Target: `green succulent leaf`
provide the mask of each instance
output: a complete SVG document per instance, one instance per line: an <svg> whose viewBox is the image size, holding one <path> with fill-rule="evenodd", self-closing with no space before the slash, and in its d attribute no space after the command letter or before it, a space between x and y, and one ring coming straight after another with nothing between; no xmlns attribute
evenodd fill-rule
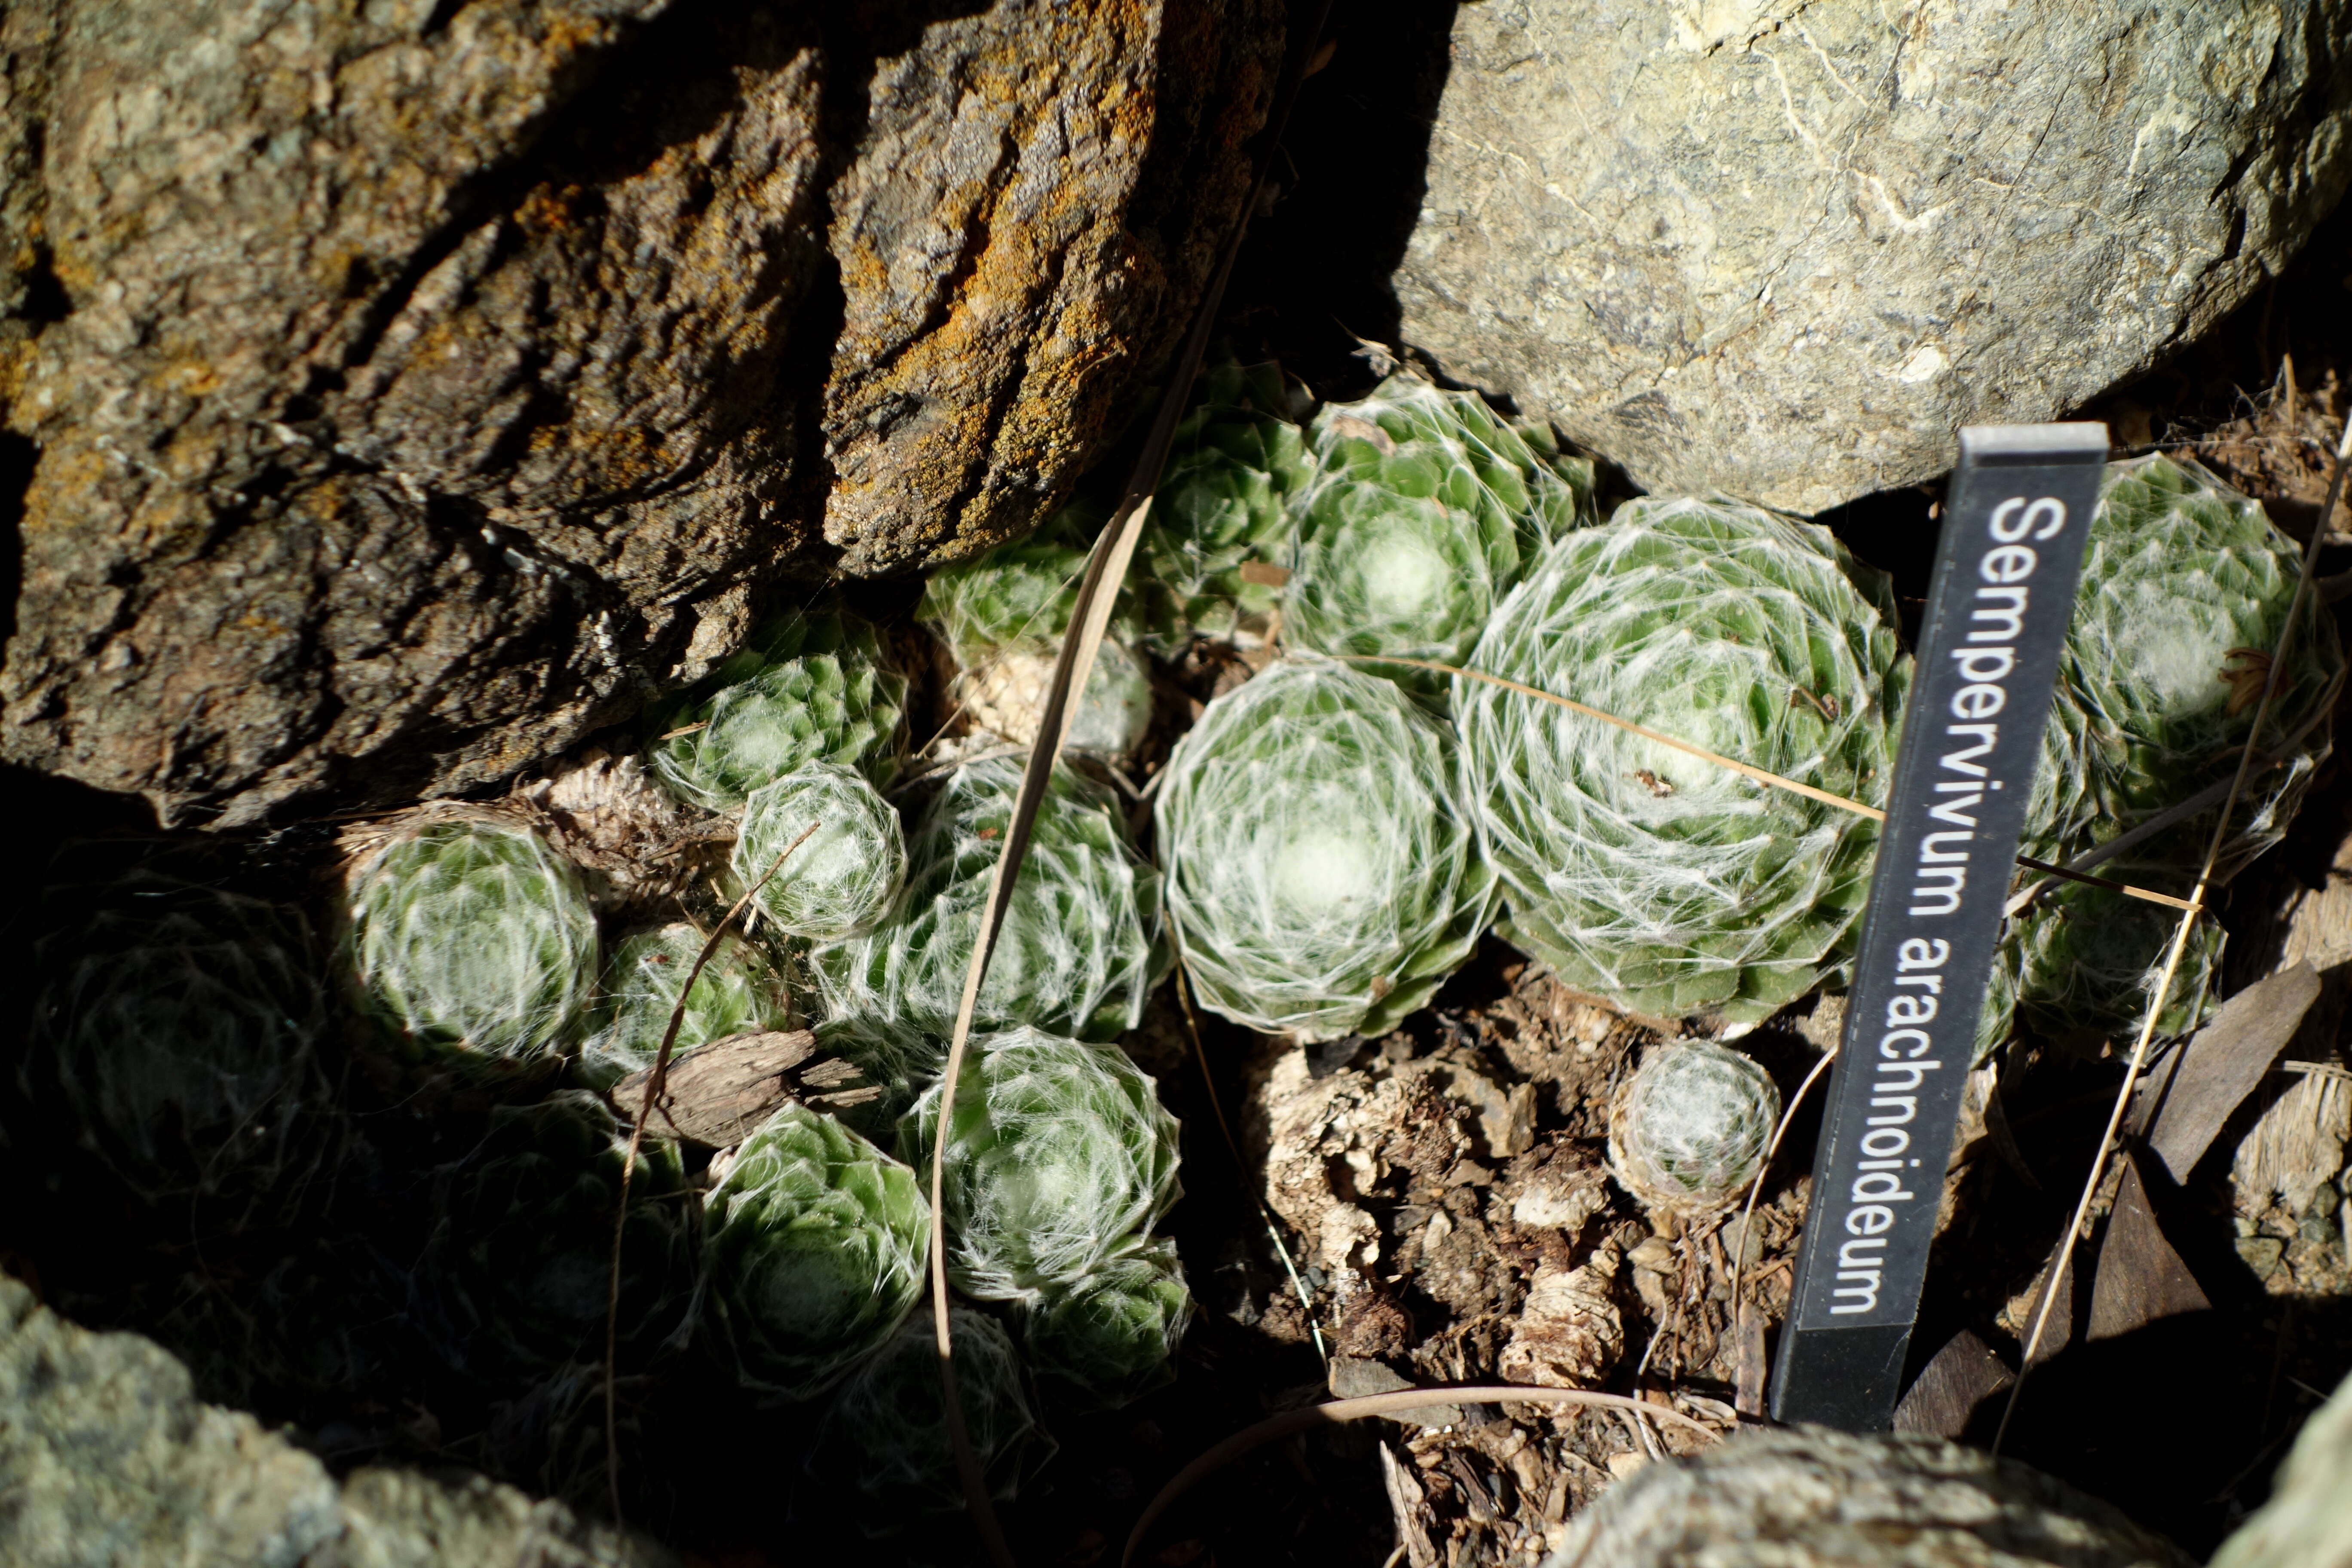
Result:
<svg viewBox="0 0 2352 1568"><path fill-rule="evenodd" d="M593 1031L583 1044L577 1071L587 1086L601 1089L654 1064L686 980L708 939L705 931L681 921L631 933L617 944L605 973ZM791 1016L784 983L759 949L730 933L724 936L692 986L673 1050L673 1059L698 1047L741 1032L787 1028Z"/></svg>
<svg viewBox="0 0 2352 1568"><path fill-rule="evenodd" d="M566 1089L536 1103L495 1108L481 1142L436 1180L435 1225L423 1266L441 1352L470 1378L489 1386L525 1384L568 1363L601 1361L626 1139L612 1113L592 1093ZM675 1145L649 1138L639 1149L622 1239L620 1344L625 1364L641 1367L685 1326L699 1268L699 1222Z"/></svg>
<svg viewBox="0 0 2352 1568"><path fill-rule="evenodd" d="M1280 599L1279 573L1290 556L1288 501L1305 489L1314 471L1302 430L1291 416L1307 399L1271 362L1245 366L1228 361L1204 371L1193 405L1177 427L1170 457L1138 542L1140 570L1136 578L1148 648L1164 658L1176 658L1194 637L1255 643Z"/></svg>
<svg viewBox="0 0 2352 1568"><path fill-rule="evenodd" d="M2084 1029L2111 1040L2136 1040L2179 925L2179 911L2097 886L2066 883L2047 889L2003 939L2000 966L2014 991L2018 1017L2051 1039ZM2158 1017L2158 1038L2178 1036L2196 1027L2215 1003L2225 933L2207 917L2197 921ZM2100 868L2132 881L2143 880L2128 868Z"/></svg>
<svg viewBox="0 0 2352 1568"><path fill-rule="evenodd" d="M39 1122L19 1129L30 1140L62 1137L91 1154L131 1196L151 1205L226 1204L221 1224L280 1217L299 1204L332 1136L336 1115L318 1052L328 1017L325 990L302 916L256 898L143 868L89 886L51 889L41 900L41 930L28 958L34 994L17 1072L21 1103Z"/></svg>
<svg viewBox="0 0 2352 1568"><path fill-rule="evenodd" d="M730 865L735 876L747 888L767 876L754 900L762 917L786 934L823 942L839 941L869 931L890 910L907 878L907 847L898 814L862 774L836 763L810 763L749 795Z"/></svg>
<svg viewBox="0 0 2352 1568"><path fill-rule="evenodd" d="M579 872L532 830L494 822L460 818L404 827L348 874L344 963L365 1009L394 1037L442 1059L480 1067L525 1066L551 1061L575 1034L591 1000L597 973L598 927Z"/></svg>
<svg viewBox="0 0 2352 1568"><path fill-rule="evenodd" d="M993 1028L1025 1023L1088 1038L1110 1038L1139 1023L1145 997L1165 973L1159 874L1131 848L1120 804L1108 790L1067 769L1056 767L977 1005L976 1027ZM951 775L923 813L909 841L908 889L893 913L866 935L815 947L809 955L831 1018L858 1021L885 1035L946 1037L951 1031L993 868L1002 852L1024 764L1017 757L974 760Z"/></svg>
<svg viewBox="0 0 2352 1568"><path fill-rule="evenodd" d="M1769 787L1585 716L1481 681L1456 682L1454 710L1488 847L1506 889L1505 935L1577 986L1635 1012L1668 1018L1707 1011L1730 1022L1760 1020L1847 963L1878 838L1875 825L1847 811ZM1472 668L1554 693L1846 798L1883 805L1909 668L1897 650L1895 606L1883 576L1857 563L1825 531L1733 501L1643 499L1623 505L1606 526L1565 534L1497 613L1470 661Z"/></svg>
<svg viewBox="0 0 2352 1568"><path fill-rule="evenodd" d="M712 811L738 810L751 792L813 761L859 768L877 784L887 784L895 771L907 686L904 676L888 667L873 626L843 612L815 606L793 612L761 625L743 649L681 699L653 710L648 760L656 773L681 798Z"/></svg>
<svg viewBox="0 0 2352 1568"><path fill-rule="evenodd" d="M1084 1408L1116 1409L1174 1380L1174 1353L1195 1310L1173 1242L1165 1238L1145 1242L1134 1251L1108 1260L1074 1284L1045 1289L1022 1313L1023 1346L1037 1375L1067 1384Z"/></svg>
<svg viewBox="0 0 2352 1568"><path fill-rule="evenodd" d="M1334 655L1390 656L1458 665L1468 655L1502 598L1520 581L1547 543L1591 519L1591 467L1540 452L1494 414L1475 393L1444 391L1400 373L1358 404L1326 406L1311 428L1317 476L1294 504L1297 535L1285 596L1286 631L1299 645ZM1425 701L1443 707L1446 678L1409 665L1371 666Z"/></svg>
<svg viewBox="0 0 2352 1568"><path fill-rule="evenodd" d="M1496 879L1478 850L1473 815L1461 786L1454 732L1381 679L1311 654L1289 657L1213 701L1171 754L1159 798L1160 850L1167 869L1169 909L1195 991L1205 1005L1252 1028L1317 1040L1383 1033L1427 999L1468 954L1494 912Z"/></svg>
<svg viewBox="0 0 2352 1568"><path fill-rule="evenodd" d="M819 1431L816 1469L833 1483L854 1490L866 1505L852 1510L861 1527L872 1537L897 1533L927 1516L961 1511L965 1504L949 1437L934 1328L927 1314L908 1321L883 1350L840 1389ZM1055 1445L1038 1417L1029 1379L1011 1340L992 1318L959 1305L950 1312L952 1354L964 1426L991 1496L999 1502L1013 1500L1023 1482L1049 1458Z"/></svg>
<svg viewBox="0 0 2352 1568"><path fill-rule="evenodd" d="M1760 1168L1782 1105L1776 1085L1759 1064L1735 1049L1700 1039L1665 1044L1651 1051L1612 1104L1608 1153L1612 1173L1628 1192L1651 1207L1687 1211L1706 1210L1738 1201Z"/></svg>
<svg viewBox="0 0 2352 1568"><path fill-rule="evenodd" d="M1116 1047L1093 1046L1025 1028L972 1039L964 1061L947 1133L943 1195L950 1279L966 1294L981 1300L1026 1300L1041 1289L1076 1283L1120 1251L1169 1209L1179 1194L1177 1122L1160 1104L1152 1081ZM940 1085L934 1084L899 1122L899 1152L911 1163L927 1166L939 1122Z"/></svg>
<svg viewBox="0 0 2352 1568"><path fill-rule="evenodd" d="M789 1103L749 1139L707 1201L712 1302L743 1386L771 1397L799 1401L824 1389L889 1340L920 1298L928 1253L929 1209L914 1172L828 1116Z"/></svg>

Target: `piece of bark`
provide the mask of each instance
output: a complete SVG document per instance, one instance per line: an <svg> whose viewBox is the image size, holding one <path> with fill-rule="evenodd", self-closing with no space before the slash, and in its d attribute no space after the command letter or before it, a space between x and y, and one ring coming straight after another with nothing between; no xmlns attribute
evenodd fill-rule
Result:
<svg viewBox="0 0 2352 1568"><path fill-rule="evenodd" d="M2281 971L2234 994L2191 1040L2163 1086L2148 1143L2176 1182L2184 1183L2225 1121L2268 1071L2321 993L2318 973L2306 962Z"/></svg>
<svg viewBox="0 0 2352 1568"><path fill-rule="evenodd" d="M1950 1439L1959 1439L1983 1400L2009 1387L2015 1381L2014 1374L1979 1338L1962 1329L1933 1357L1904 1396L1893 1417L1895 1431L1928 1434Z"/></svg>
<svg viewBox="0 0 2352 1568"><path fill-rule="evenodd" d="M2027 1358L2027 1365L2038 1365L2053 1358L2071 1342L2074 1312L2073 1247L2070 1235L2066 1247L2053 1265L2060 1270L2055 1289L2055 1297L2040 1342ZM2049 1274L2048 1265L2024 1296L2025 1312L2018 1331L2021 1348L2032 1344L2032 1325Z"/></svg>
<svg viewBox="0 0 2352 1568"><path fill-rule="evenodd" d="M1736 1330L1737 1349L1735 1409L1743 1416L1760 1416L1764 1414L1769 1374L1762 1310L1759 1305L1743 1300L1738 1305Z"/></svg>
<svg viewBox="0 0 2352 1568"><path fill-rule="evenodd" d="M2121 1336L2163 1318L2210 1310L2211 1304L2160 1230L2132 1157L2126 1152L2122 1178L2098 1258L2086 1337L2089 1342Z"/></svg>
<svg viewBox="0 0 2352 1568"><path fill-rule="evenodd" d="M739 1144L788 1100L806 1097L842 1106L876 1096L879 1089L843 1089L860 1076L853 1066L835 1058L812 1063L816 1040L809 1030L745 1032L719 1040L672 1058L663 1089L646 1121L649 1132L720 1149ZM612 1099L625 1115L635 1117L643 1104L650 1068L629 1076L613 1089Z"/></svg>
<svg viewBox="0 0 2352 1568"><path fill-rule="evenodd" d="M1439 1560L1426 1527L1423 1489L1409 1467L1400 1462L1385 1442L1378 1447L1385 1489L1391 1504L1400 1542L1403 1546L1410 1568L1433 1568Z"/></svg>

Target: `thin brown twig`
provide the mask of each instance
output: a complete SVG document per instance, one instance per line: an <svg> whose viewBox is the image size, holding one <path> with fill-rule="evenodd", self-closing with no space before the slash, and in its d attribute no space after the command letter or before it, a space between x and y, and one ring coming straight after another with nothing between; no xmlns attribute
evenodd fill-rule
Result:
<svg viewBox="0 0 2352 1568"><path fill-rule="evenodd" d="M2194 907L2185 911L2178 924L2161 973L2147 1002L2142 1025L2078 1203L2047 1268L2033 1321L1990 1448L1997 1455L2014 1414L2056 1300L2058 1287L2103 1178L2199 912ZM2262 693L2228 795L2215 821L2190 902L2201 908L2243 785L2252 773L2258 741L2282 684L2297 622L2314 595L2315 561L2327 530L2316 525L2302 556L2295 590L2272 654ZM2334 471L2321 519L2329 518L2344 489L2347 458L2352 460L2352 418L2347 416L2336 451Z"/></svg>
<svg viewBox="0 0 2352 1568"><path fill-rule="evenodd" d="M1122 1552L1121 1568L1129 1568L1150 1528L1177 1500L1201 1481L1253 1449L1318 1427L1439 1405L1514 1404L1580 1405L1630 1412L1640 1417L1672 1419L1713 1442L1720 1436L1716 1430L1674 1408L1621 1395L1547 1386L1486 1384L1463 1387L1433 1386L1327 1402L1267 1418L1223 1441L1190 1463L1165 1485L1139 1518Z"/></svg>
<svg viewBox="0 0 2352 1568"><path fill-rule="evenodd" d="M1727 757L1559 694L1486 672L1436 661L1398 656L1331 655L1348 662L1403 665L1484 682L1570 710L1721 767L1770 787L1785 790L1880 823L1885 820L1885 811ZM2183 910L2193 908L2190 900L2020 856L2017 862L2049 875L2086 885L2101 887L2136 899Z"/></svg>
<svg viewBox="0 0 2352 1568"><path fill-rule="evenodd" d="M627 1142L614 1233L608 1289L604 1386L608 1489L614 1524L625 1523L618 1478L617 1410L616 1398L617 1329L623 1249L630 1184L645 1131L662 1089L693 986L734 921L796 849L816 832L822 823L814 822L779 853L765 872L749 888L713 928L688 973L668 1021Z"/></svg>

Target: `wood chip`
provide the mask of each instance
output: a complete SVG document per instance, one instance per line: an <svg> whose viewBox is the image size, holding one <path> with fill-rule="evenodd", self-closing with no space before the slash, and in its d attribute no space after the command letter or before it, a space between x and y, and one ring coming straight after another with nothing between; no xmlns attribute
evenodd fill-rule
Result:
<svg viewBox="0 0 2352 1568"><path fill-rule="evenodd" d="M1759 1305L1743 1298L1738 1303L1736 1329L1737 1357L1735 1406L1739 1415L1757 1418L1764 1414L1769 1372L1762 1310Z"/></svg>
<svg viewBox="0 0 2352 1568"><path fill-rule="evenodd" d="M1399 1541L1403 1546L1411 1568L1433 1568L1440 1559L1427 1531L1425 1505L1422 1487L1409 1467L1401 1463L1386 1443L1379 1445L1379 1454L1384 1484L1392 1511Z"/></svg>
<svg viewBox="0 0 2352 1568"><path fill-rule="evenodd" d="M786 1102L800 1096L805 1086L833 1089L855 1078L854 1067L845 1078L839 1069L849 1065L828 1059L805 1072L795 1071L815 1053L815 1038L809 1030L745 1032L708 1044L672 1058L662 1094L652 1109L647 1131L720 1149L740 1142ZM625 1115L635 1116L643 1103L651 1068L630 1075L612 1090L613 1100Z"/></svg>
<svg viewBox="0 0 2352 1568"><path fill-rule="evenodd" d="M1961 1437L1984 1400L2010 1386L2015 1380L2013 1373L1979 1337L1962 1329L1933 1357L1904 1396L1893 1417L1895 1430L1929 1434L1956 1440Z"/></svg>
<svg viewBox="0 0 2352 1568"><path fill-rule="evenodd" d="M2086 1337L2091 1342L2117 1337L2165 1318L2210 1310L2211 1304L2162 1233L2131 1155L2123 1155L2123 1174L2098 1258Z"/></svg>
<svg viewBox="0 0 2352 1568"><path fill-rule="evenodd" d="M2273 974L2231 997L2210 1024L2197 1033L2164 1081L2152 1084L2150 1103L2159 1107L2147 1142L2176 1182L2183 1184L2228 1118L2261 1081L2321 994L2319 974L2305 962Z"/></svg>

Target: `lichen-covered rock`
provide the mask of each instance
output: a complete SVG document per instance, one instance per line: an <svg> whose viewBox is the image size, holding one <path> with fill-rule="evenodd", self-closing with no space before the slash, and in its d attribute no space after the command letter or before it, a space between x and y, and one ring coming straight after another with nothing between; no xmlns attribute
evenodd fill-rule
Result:
<svg viewBox="0 0 2352 1568"><path fill-rule="evenodd" d="M676 1560L652 1544L574 1518L566 1508L478 1478L456 1486L404 1471L358 1470L340 1488L316 1458L262 1428L251 1416L198 1403L183 1365L138 1335L87 1332L40 1307L24 1286L0 1276L0 1560L17 1568L448 1568L458 1563L540 1568L668 1568Z"/></svg>
<svg viewBox="0 0 2352 1568"><path fill-rule="evenodd" d="M1579 1516L1545 1568L2189 1568L2189 1559L2170 1543L2133 1525L2119 1510L2025 1466L1925 1435L1861 1436L1810 1426L1741 1435L1693 1458L1649 1465Z"/></svg>
<svg viewBox="0 0 2352 1568"><path fill-rule="evenodd" d="M1956 426L2049 419L2138 372L2221 319L2293 256L2352 178L2352 99L2341 87L2352 58L2352 11L2326 0L2217 0L2183 9L2148 0L2095 6L2056 0L1984 6L1947 0L1904 7L1802 0L1503 0L1455 11L1449 67L1431 134L1419 221L1395 279L1405 337L1458 375L1514 397L1656 490L1719 489L1801 513L1927 478L1950 466Z"/></svg>
<svg viewBox="0 0 2352 1568"><path fill-rule="evenodd" d="M288 802L349 804L460 789L509 774L729 653L761 586L790 572L878 573L963 554L1025 530L1101 447L1122 396L1171 346L1242 205L1285 28L1276 0L1005 0L913 11L894 5L685 6L656 0L235 5L26 0L0 17L0 381L10 472L22 473L23 587L1 683L7 761L149 796L173 820L250 823Z"/></svg>

